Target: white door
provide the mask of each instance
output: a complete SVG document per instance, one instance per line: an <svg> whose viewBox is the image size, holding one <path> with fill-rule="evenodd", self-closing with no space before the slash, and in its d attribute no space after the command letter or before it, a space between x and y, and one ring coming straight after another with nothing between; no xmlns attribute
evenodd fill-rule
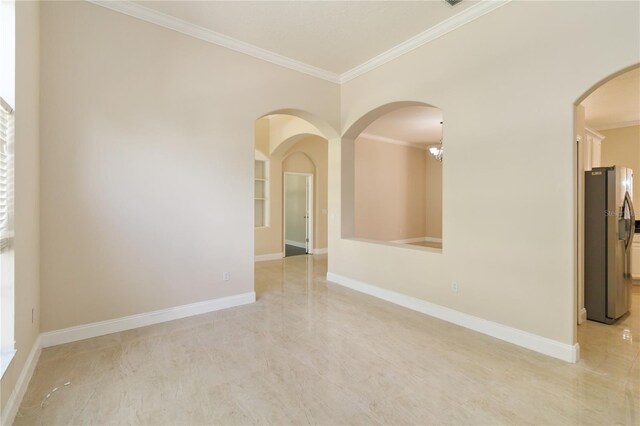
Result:
<svg viewBox="0 0 640 426"><path fill-rule="evenodd" d="M305 217L306 245L306 252L309 254L313 252L313 175L306 175L306 195L305 199L306 203L305 208L306 212Z"/></svg>
<svg viewBox="0 0 640 426"><path fill-rule="evenodd" d="M284 250L287 254L287 246L291 246L304 249L305 253L312 253L313 243L313 179L312 175L299 173L285 172L284 177L284 243Z"/></svg>

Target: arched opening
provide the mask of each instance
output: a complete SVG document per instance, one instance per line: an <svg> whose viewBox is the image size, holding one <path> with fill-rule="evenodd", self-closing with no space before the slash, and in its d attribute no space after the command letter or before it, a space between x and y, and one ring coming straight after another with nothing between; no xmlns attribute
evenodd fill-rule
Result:
<svg viewBox="0 0 640 426"><path fill-rule="evenodd" d="M256 164L260 164L258 157L266 158L267 169L256 166L255 186L256 186L255 259L259 261L280 259L289 253L301 254L323 254L328 252L328 212L328 148L327 139L336 137L337 133L328 125L310 114L296 110L279 110L256 119ZM261 211L266 212L261 215L269 220L260 222ZM301 199L305 201L304 206L298 204ZM300 187L301 179L306 183ZM299 209L305 210L301 215ZM288 216L286 208L290 208ZM266 193L265 197L258 196Z"/></svg>
<svg viewBox="0 0 640 426"><path fill-rule="evenodd" d="M333 127L320 118L313 114L303 110L295 109L279 109L260 116L257 120L267 117L278 115L283 115L297 118L306 122L310 125L327 140L339 138L339 135Z"/></svg>
<svg viewBox="0 0 640 426"><path fill-rule="evenodd" d="M612 75L594 85L578 99L575 105L575 140L577 144L577 266L577 299L578 339L583 352L597 356L607 356L625 349L608 343L617 339L620 333L613 327L605 327L598 323L615 324L623 329L622 338L630 333L629 324L640 316L640 219L639 215L640 195L640 65L635 65ZM633 208L634 201L636 205L634 219Z"/></svg>
<svg viewBox="0 0 640 426"><path fill-rule="evenodd" d="M342 238L352 238L440 250L442 249L442 177L443 155L443 115L439 108L420 102L394 102L372 110L353 124L342 138L342 201L343 209Z"/></svg>

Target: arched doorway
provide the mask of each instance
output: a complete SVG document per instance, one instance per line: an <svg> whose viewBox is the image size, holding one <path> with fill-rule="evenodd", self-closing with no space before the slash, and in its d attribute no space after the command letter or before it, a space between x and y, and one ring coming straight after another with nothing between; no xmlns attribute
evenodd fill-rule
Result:
<svg viewBox="0 0 640 426"><path fill-rule="evenodd" d="M313 187L309 189L313 210L306 215L310 225L310 240L306 246L307 241L291 241L303 246L306 254L323 254L328 252L327 233L327 216L328 208L327 204L328 168L327 140L337 135L333 129L312 115L299 110L279 110L261 117L256 122L256 151L257 155L268 159L261 164L256 156L255 200L256 217L268 217L268 221L255 221L255 257L256 261L281 259L286 254L285 192L285 172L294 173L300 164L290 165L298 154L308 158L313 167L312 175ZM263 198L258 196L262 194L269 194ZM260 211L266 212L261 216Z"/></svg>
<svg viewBox="0 0 640 426"><path fill-rule="evenodd" d="M629 205L635 204L636 220L640 203L640 64L613 74L595 84L575 102L575 140L577 144L577 264L577 298L578 340L583 351L591 356L619 356L626 346L615 345L617 339L633 333L633 322L640 312L640 233L634 233L635 227ZM616 324L608 328L597 323ZM616 332L620 327L623 331L622 335ZM630 204L626 203L625 194Z"/></svg>

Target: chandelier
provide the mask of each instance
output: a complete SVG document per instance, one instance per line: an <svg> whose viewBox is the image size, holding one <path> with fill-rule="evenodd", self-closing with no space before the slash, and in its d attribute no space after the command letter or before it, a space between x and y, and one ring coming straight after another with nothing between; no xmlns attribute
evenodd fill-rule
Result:
<svg viewBox="0 0 640 426"><path fill-rule="evenodd" d="M435 159L441 162L442 162L443 156L443 148L442 144L443 140L442 131L441 129L441 137L440 141L438 145L434 145L428 148L429 153L435 157ZM444 121L440 121L440 125L442 126Z"/></svg>
<svg viewBox="0 0 640 426"><path fill-rule="evenodd" d="M439 146L433 146L429 148L429 153L435 157L438 161L442 162L443 154L443 149L441 145Z"/></svg>

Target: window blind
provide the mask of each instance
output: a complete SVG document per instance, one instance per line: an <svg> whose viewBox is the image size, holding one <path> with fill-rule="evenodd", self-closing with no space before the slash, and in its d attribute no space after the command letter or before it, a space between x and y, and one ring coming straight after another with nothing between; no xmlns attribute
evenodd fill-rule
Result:
<svg viewBox="0 0 640 426"><path fill-rule="evenodd" d="M9 245L13 230L12 221L13 195L13 151L14 118L13 109L0 97L0 252L4 251Z"/></svg>

